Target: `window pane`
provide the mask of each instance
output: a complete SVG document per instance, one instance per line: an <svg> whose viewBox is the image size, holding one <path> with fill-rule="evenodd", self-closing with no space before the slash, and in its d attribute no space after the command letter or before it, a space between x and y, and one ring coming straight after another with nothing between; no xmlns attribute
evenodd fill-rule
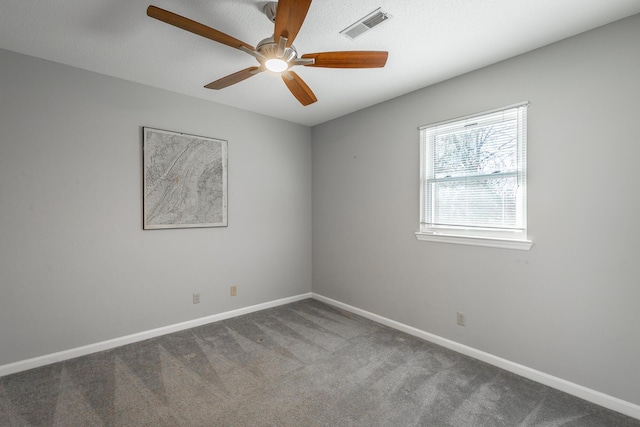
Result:
<svg viewBox="0 0 640 427"><path fill-rule="evenodd" d="M435 134L434 143L433 177L438 178L472 175L482 175L503 172L517 171L517 123L515 119L505 122L476 126L472 125L459 130L442 134Z"/></svg>
<svg viewBox="0 0 640 427"><path fill-rule="evenodd" d="M526 218L526 132L527 102L513 106L421 127L421 232L444 235L500 238L509 237L526 238L527 223Z"/></svg>
<svg viewBox="0 0 640 427"><path fill-rule="evenodd" d="M505 177L496 174L496 178L448 180L444 182L434 182L430 183L433 206L431 224L436 225L465 226L495 228L517 228L517 177L513 175Z"/></svg>

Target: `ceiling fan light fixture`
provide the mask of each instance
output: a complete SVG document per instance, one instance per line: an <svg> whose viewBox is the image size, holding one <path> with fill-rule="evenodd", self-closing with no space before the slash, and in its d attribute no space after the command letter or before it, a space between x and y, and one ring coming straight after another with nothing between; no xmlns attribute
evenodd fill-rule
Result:
<svg viewBox="0 0 640 427"><path fill-rule="evenodd" d="M284 60L279 58L272 58L267 60L266 60L264 64L267 69L273 72L282 72L288 69L289 68L289 64Z"/></svg>

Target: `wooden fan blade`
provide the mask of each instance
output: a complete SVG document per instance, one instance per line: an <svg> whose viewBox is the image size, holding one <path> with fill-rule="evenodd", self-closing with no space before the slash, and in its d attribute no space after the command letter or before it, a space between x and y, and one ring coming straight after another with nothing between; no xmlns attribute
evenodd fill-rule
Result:
<svg viewBox="0 0 640 427"><path fill-rule="evenodd" d="M308 54L304 54L301 58L314 58L314 63L305 66L315 67L338 68L379 68L385 66L389 52L381 51L340 51L338 52L325 52Z"/></svg>
<svg viewBox="0 0 640 427"><path fill-rule="evenodd" d="M298 33L304 21L311 3L311 0L279 0L276 13L274 35L274 40L277 44L281 36L288 39L285 47L290 47Z"/></svg>
<svg viewBox="0 0 640 427"><path fill-rule="evenodd" d="M282 79L291 92L298 100L302 105L306 106L318 101L314 94L308 86L294 71L288 71L281 74Z"/></svg>
<svg viewBox="0 0 640 427"><path fill-rule="evenodd" d="M255 51L254 47L244 42L212 28L192 20L152 5L147 8L147 15L153 18L201 36L226 45L238 49L242 46Z"/></svg>
<svg viewBox="0 0 640 427"><path fill-rule="evenodd" d="M222 89L242 81L262 71L260 67L254 66L255 67L250 67L227 76L217 80L205 86L205 88L217 90Z"/></svg>

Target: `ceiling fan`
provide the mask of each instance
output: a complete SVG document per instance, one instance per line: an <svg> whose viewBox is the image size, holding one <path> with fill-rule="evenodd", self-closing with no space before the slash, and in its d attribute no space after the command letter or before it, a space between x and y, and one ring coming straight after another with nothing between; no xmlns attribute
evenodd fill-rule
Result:
<svg viewBox="0 0 640 427"><path fill-rule="evenodd" d="M261 41L255 47L217 30L187 18L152 5L147 8L147 15L174 26L242 51L256 58L260 65L247 68L207 84L206 88L219 90L244 80L266 70L280 72L282 79L295 98L304 106L314 103L317 99L309 87L291 68L298 65L305 66L331 68L384 68L389 52L379 51L340 51L305 54L300 57L292 44L304 21L312 0L282 0L278 2L270 2L265 5L265 13L275 24L274 35Z"/></svg>

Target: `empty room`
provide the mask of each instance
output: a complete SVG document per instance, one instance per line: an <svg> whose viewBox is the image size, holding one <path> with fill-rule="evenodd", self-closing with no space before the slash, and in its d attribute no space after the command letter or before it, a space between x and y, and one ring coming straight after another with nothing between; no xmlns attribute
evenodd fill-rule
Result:
<svg viewBox="0 0 640 427"><path fill-rule="evenodd" d="M0 426L640 426L640 251L634 246L640 235L640 3L636 0L463 0L349 1L166 0L113 2L61 0L0 0Z"/></svg>

